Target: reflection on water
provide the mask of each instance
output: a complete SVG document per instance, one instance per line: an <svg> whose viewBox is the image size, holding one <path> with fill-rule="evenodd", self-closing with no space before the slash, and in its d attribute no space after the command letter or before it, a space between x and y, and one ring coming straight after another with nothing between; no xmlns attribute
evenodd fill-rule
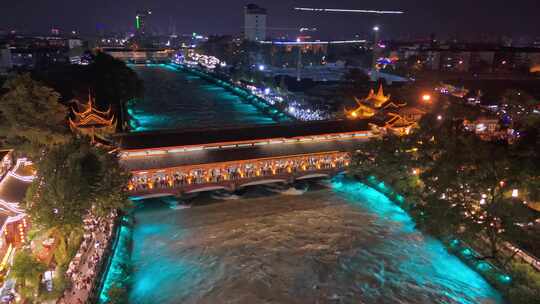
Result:
<svg viewBox="0 0 540 304"><path fill-rule="evenodd" d="M133 232L134 244L132 260L135 272L129 303L501 303L500 295L476 273L445 251L441 243L418 232L405 212L374 190L355 182L334 180L332 189L322 189L311 191L301 196L261 195L261 189L250 190L239 200L207 204L211 199L207 194L195 200L192 209L172 210L158 199L146 201L135 213L136 224Z"/></svg>
<svg viewBox="0 0 540 304"><path fill-rule="evenodd" d="M228 126L261 125L275 124L274 120L261 112L253 105L243 102L241 98L219 86L212 84L201 78L182 71L177 71L171 67L151 66L135 66L134 69L144 82L145 90L145 95L143 99L129 103L130 127L135 131L145 131L188 128L212 128Z"/></svg>

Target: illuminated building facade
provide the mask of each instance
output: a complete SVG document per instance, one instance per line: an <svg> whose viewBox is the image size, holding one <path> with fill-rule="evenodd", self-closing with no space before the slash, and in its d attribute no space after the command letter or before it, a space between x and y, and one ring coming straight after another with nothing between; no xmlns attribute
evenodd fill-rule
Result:
<svg viewBox="0 0 540 304"><path fill-rule="evenodd" d="M109 144L108 137L116 131L116 121L115 117L112 113L110 105L108 110L104 112L97 109L95 105L95 100L90 94L86 104L82 104L77 101L75 107L72 108L72 117L69 118L69 124L70 128L73 132L82 136L86 136L90 137L91 142L95 144Z"/></svg>
<svg viewBox="0 0 540 304"><path fill-rule="evenodd" d="M496 117L490 117L482 116L473 121L465 119L463 122L464 128L469 131L473 132L481 138L486 140L490 140L496 138L500 138L505 137L506 133L501 127L500 120Z"/></svg>
<svg viewBox="0 0 540 304"><path fill-rule="evenodd" d="M0 180L0 231L1 235L0 240L0 256L8 256L11 252L11 248L27 244L27 233L30 228L30 222L24 211L20 206L25 197L28 188L35 177L35 169L32 163L26 159L18 159L16 163Z"/></svg>
<svg viewBox="0 0 540 304"><path fill-rule="evenodd" d="M267 10L255 4L249 4L245 6L244 21L245 28L244 29L244 39L251 41L262 41L266 40L267 36Z"/></svg>

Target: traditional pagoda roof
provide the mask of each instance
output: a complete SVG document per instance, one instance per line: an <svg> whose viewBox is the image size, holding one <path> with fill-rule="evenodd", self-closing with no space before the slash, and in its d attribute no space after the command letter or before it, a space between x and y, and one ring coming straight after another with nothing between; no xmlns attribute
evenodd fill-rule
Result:
<svg viewBox="0 0 540 304"><path fill-rule="evenodd" d="M362 99L354 98L358 105L355 110L346 110L346 116L350 119L367 119L373 117L381 112L385 112L399 109L406 106L406 103L399 103L390 101L390 95L385 95L383 86L381 84L377 93L372 89L370 90L369 94L366 98Z"/></svg>
<svg viewBox="0 0 540 304"><path fill-rule="evenodd" d="M107 111L99 111L95 105L95 99L89 94L87 104L81 104L78 100L72 110L72 117L69 118L70 129L75 133L91 136L92 142L96 142L96 137L102 137L106 134L114 133L116 130L116 122L115 117L112 113L110 105Z"/></svg>
<svg viewBox="0 0 540 304"><path fill-rule="evenodd" d="M364 102L370 104L375 108L380 108L386 103L390 100L391 95L385 95L383 86L382 83L379 87L378 91L375 95L375 93L373 89L370 90L369 94L364 100Z"/></svg>
<svg viewBox="0 0 540 304"><path fill-rule="evenodd" d="M415 115L422 116L426 114L426 111L423 110L417 107L404 107L400 109L399 108L398 113L401 115Z"/></svg>
<svg viewBox="0 0 540 304"><path fill-rule="evenodd" d="M406 103L402 103L388 102L381 108L385 110L395 109L399 109L404 107L408 104Z"/></svg>
<svg viewBox="0 0 540 304"><path fill-rule="evenodd" d="M70 119L70 125L76 126L77 128L84 127L105 126L109 126L115 123L114 115L112 113L110 105L107 111L99 111L95 105L95 101L94 97L89 94L88 96L88 100L86 104L82 104L78 101L76 101L76 106L72 108L72 112L75 119Z"/></svg>
<svg viewBox="0 0 540 304"><path fill-rule="evenodd" d="M362 103L362 101L355 97L356 98L354 98L357 104L357 108L355 110L349 111L346 110L346 114L349 118L354 119L364 119L372 117L377 113L377 111L371 107L367 105Z"/></svg>
<svg viewBox="0 0 540 304"><path fill-rule="evenodd" d="M385 127L396 128L407 127L413 125L415 122L410 121L398 114L393 113L389 113L388 115L389 119L385 122Z"/></svg>

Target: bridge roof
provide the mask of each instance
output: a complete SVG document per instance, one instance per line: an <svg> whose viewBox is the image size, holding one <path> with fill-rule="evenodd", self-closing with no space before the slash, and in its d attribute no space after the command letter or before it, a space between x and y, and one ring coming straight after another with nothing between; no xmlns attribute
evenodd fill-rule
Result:
<svg viewBox="0 0 540 304"><path fill-rule="evenodd" d="M309 136L316 136L328 134L347 133L369 130L369 121L365 120L349 121L351 120L341 120L337 121L331 121L296 123L266 126L250 126L241 128L201 129L148 132L126 133L115 136L115 141L122 150L135 150L160 148L182 146L192 146L236 142L263 140L278 138L291 138Z"/></svg>
<svg viewBox="0 0 540 304"><path fill-rule="evenodd" d="M201 150L176 153L168 153L156 155L149 155L142 157L130 157L121 159L122 165L127 169L133 172L140 171L150 171L180 167L198 167L207 165L212 166L218 163L223 163L270 158L276 158L335 152L349 152L357 150L364 143L368 140L368 137L360 138L353 137L333 140L304 142L270 144L262 146L257 146L211 150Z"/></svg>

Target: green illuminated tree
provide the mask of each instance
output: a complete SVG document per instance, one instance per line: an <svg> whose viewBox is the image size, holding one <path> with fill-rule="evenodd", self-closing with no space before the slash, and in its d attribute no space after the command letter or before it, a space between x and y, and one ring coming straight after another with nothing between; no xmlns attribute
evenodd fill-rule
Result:
<svg viewBox="0 0 540 304"><path fill-rule="evenodd" d="M19 152L27 152L31 154L37 154L45 147L60 143L66 142L71 136L67 127L67 109L59 103L59 94L53 90L32 79L29 74L23 74L10 79L3 86L7 92L0 97L0 143L3 142L3 145L17 148Z"/></svg>

